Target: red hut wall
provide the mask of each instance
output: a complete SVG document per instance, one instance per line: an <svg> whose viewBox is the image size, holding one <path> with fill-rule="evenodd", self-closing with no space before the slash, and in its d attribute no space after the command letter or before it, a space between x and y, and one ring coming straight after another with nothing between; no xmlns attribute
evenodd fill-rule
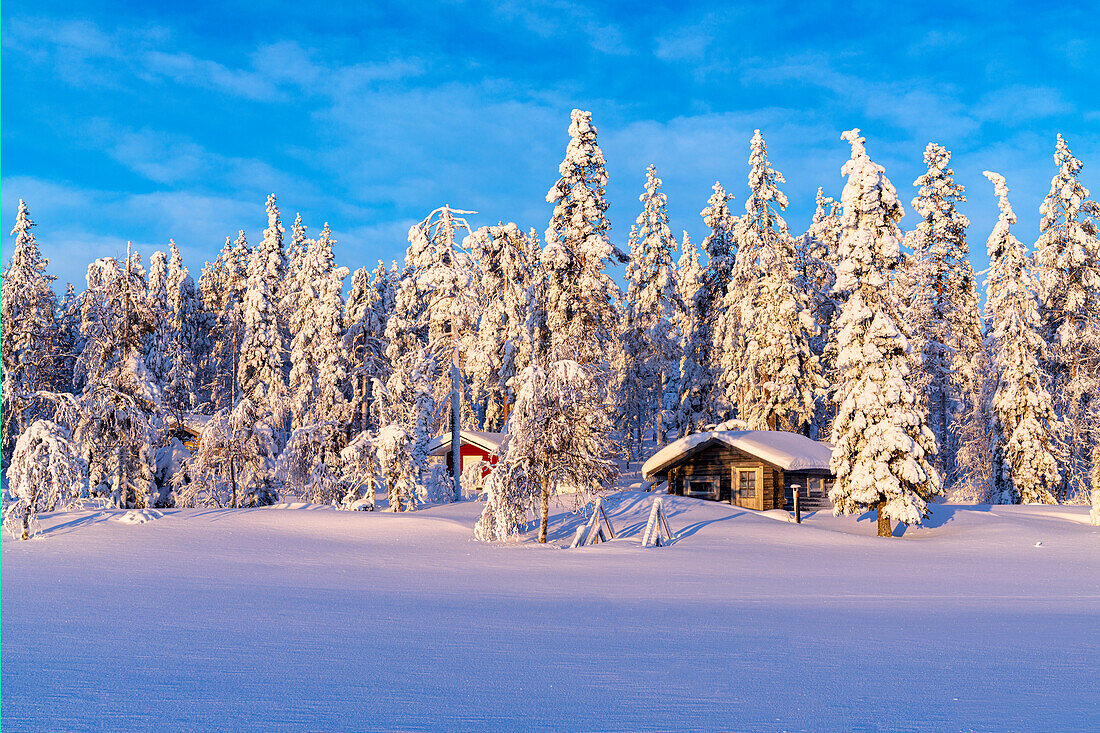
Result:
<svg viewBox="0 0 1100 733"><path fill-rule="evenodd" d="M471 465L482 461L486 461L490 464L483 468L483 477L488 475L491 469L490 466L495 465L499 459L495 454L491 454L487 451L478 447L467 444L461 444L460 449L462 472ZM452 452L446 453L446 459L448 470L453 470L452 456Z"/></svg>

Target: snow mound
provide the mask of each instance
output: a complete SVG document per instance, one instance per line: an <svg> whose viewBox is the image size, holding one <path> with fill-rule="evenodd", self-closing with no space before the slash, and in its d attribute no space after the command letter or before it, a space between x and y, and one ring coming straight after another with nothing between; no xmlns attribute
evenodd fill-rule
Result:
<svg viewBox="0 0 1100 733"><path fill-rule="evenodd" d="M131 510L120 516L114 517L115 521L128 524L141 524L159 519L164 516L162 512L154 509L137 509Z"/></svg>

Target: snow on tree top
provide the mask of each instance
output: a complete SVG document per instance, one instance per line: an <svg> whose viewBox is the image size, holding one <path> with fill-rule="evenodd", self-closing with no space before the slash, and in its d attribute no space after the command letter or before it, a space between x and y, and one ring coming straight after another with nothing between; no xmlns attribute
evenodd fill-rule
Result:
<svg viewBox="0 0 1100 733"><path fill-rule="evenodd" d="M786 471L829 470L833 448L831 444L813 440L797 433L778 431L735 430L731 431L707 431L686 436L662 448L644 463L642 469L643 477L647 480L664 473L667 468L688 454L695 452L705 444L712 442L719 442L743 451Z"/></svg>
<svg viewBox="0 0 1100 733"><path fill-rule="evenodd" d="M506 437L506 433L480 431L460 430L460 444L468 444L482 449L490 453L497 451L503 443ZM444 434L436 437L427 445L428 455L439 456L445 455L450 449L452 436L450 430Z"/></svg>

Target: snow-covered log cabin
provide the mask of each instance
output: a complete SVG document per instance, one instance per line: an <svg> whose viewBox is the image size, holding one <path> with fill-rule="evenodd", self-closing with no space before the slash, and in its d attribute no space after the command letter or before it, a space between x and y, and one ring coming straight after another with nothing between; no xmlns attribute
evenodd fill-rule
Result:
<svg viewBox="0 0 1100 733"><path fill-rule="evenodd" d="M794 433L775 431L730 430L702 432L684 437L664 447L648 459L642 467L643 478L654 483L668 481L668 493L725 502L750 509L763 510L793 507L793 486L800 486L800 506L808 509L829 507L828 491L832 484L833 475L829 467L833 446Z"/></svg>
<svg viewBox="0 0 1100 733"><path fill-rule="evenodd" d="M491 466L496 464L499 459L497 452L504 440L506 434L493 432L460 430L460 471L464 472L470 466L485 461L482 476L488 475ZM448 470L453 470L451 445L452 433L448 431L433 439L428 445L428 451L430 456L445 456Z"/></svg>

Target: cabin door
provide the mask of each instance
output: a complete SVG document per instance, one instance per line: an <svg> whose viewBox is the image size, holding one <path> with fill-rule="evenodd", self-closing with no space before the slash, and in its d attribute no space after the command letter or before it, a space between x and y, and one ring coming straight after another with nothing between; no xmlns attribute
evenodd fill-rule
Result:
<svg viewBox="0 0 1100 733"><path fill-rule="evenodd" d="M762 507L762 482L761 470L756 467L748 468L733 468L733 482L732 503L739 506L752 509L758 509Z"/></svg>

